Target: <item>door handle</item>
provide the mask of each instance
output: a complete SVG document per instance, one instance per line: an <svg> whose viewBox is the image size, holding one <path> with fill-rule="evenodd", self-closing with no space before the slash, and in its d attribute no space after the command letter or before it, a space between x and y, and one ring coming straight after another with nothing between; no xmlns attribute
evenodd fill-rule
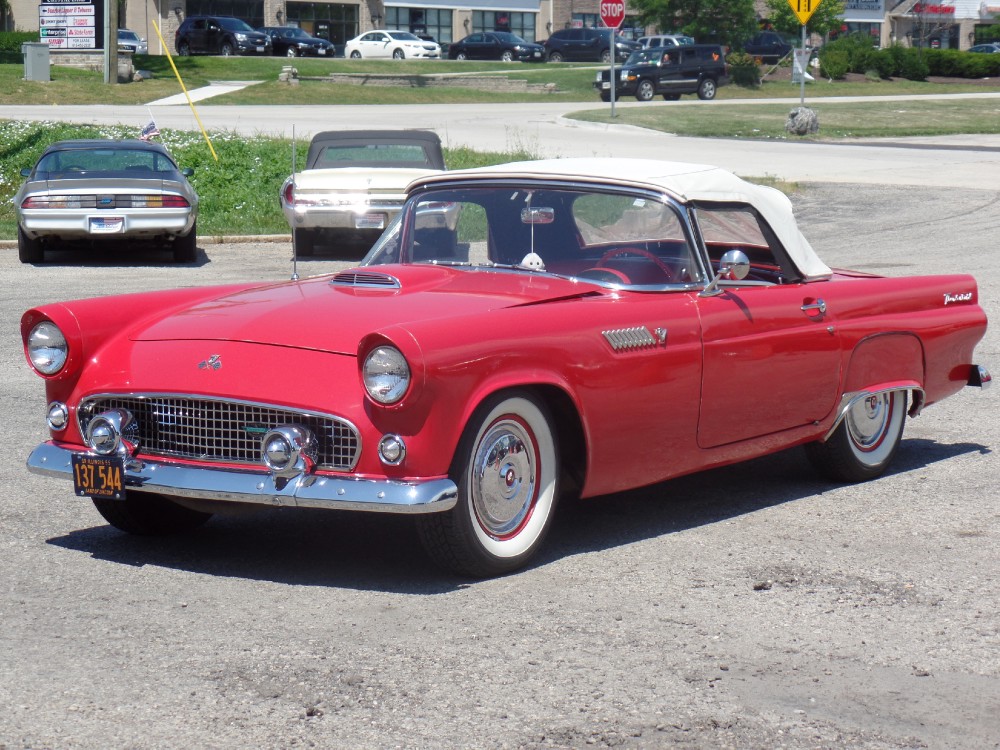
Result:
<svg viewBox="0 0 1000 750"><path fill-rule="evenodd" d="M813 303L807 304L803 304L799 309L808 314L812 310L818 311L820 316L825 315L827 308L825 301L821 297Z"/></svg>

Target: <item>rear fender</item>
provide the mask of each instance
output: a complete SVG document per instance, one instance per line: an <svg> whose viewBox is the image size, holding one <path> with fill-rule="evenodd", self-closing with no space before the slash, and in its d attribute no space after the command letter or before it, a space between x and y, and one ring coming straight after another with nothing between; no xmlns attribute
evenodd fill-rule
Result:
<svg viewBox="0 0 1000 750"><path fill-rule="evenodd" d="M840 421L848 406L858 398L891 390L911 390L910 416L916 416L924 405L925 355L923 344L915 334L903 332L875 334L862 340L855 347L850 357L843 384L841 404L834 427Z"/></svg>

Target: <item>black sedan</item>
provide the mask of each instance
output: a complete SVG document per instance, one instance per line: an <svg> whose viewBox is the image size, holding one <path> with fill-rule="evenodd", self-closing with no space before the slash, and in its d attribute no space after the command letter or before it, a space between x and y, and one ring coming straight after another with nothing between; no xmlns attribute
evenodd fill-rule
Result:
<svg viewBox="0 0 1000 750"><path fill-rule="evenodd" d="M307 56L318 56L335 57L335 47L329 40L311 36L302 29L297 27L282 26L284 27L262 27L256 30L265 34L272 40L273 54L290 57Z"/></svg>
<svg viewBox="0 0 1000 750"><path fill-rule="evenodd" d="M499 31L474 33L450 45L448 54L450 59L459 60L499 60L508 62L518 60L524 62L545 62L545 51L542 45L527 41L513 33Z"/></svg>

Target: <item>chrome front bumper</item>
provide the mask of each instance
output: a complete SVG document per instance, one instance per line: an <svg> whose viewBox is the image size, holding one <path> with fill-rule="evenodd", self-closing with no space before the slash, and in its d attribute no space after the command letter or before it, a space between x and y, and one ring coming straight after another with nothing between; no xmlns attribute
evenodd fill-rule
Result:
<svg viewBox="0 0 1000 750"><path fill-rule="evenodd" d="M358 510L374 512L407 513L425 513L447 511L455 505L457 498L457 487L450 479L441 479L410 483L386 480L348 479L317 475L299 475L287 480L274 477L266 471L239 471L228 469L187 466L144 460L129 465L126 470L126 489L157 493L168 496L279 506ZM71 451L46 441L35 448L27 459L27 467L32 473L71 479Z"/></svg>

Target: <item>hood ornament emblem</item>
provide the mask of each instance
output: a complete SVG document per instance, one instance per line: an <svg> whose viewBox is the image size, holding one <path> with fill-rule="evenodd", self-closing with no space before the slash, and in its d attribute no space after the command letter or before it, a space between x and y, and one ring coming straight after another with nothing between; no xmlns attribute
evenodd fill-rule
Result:
<svg viewBox="0 0 1000 750"><path fill-rule="evenodd" d="M208 370L217 370L221 368L221 355L217 354L213 354L206 360L199 362L198 367L199 369Z"/></svg>

